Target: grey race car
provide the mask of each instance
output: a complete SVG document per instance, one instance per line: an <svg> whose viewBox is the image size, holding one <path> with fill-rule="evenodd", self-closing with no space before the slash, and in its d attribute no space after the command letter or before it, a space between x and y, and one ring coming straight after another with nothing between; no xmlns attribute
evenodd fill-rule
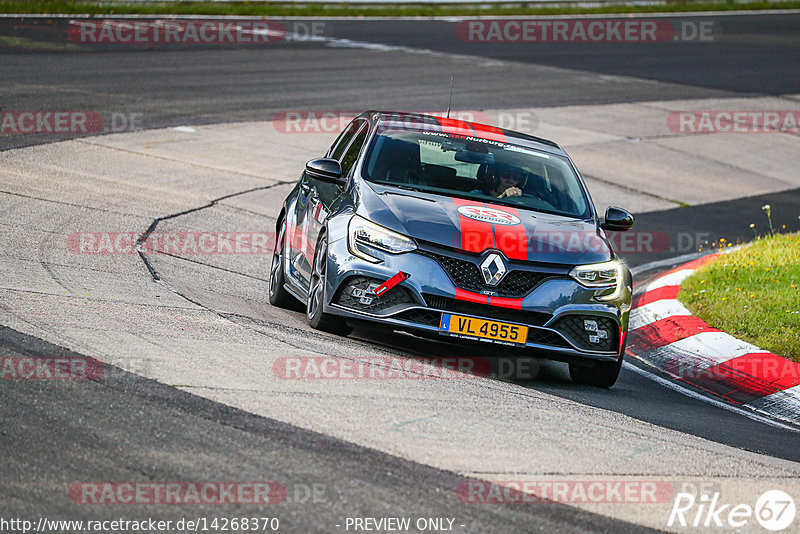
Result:
<svg viewBox="0 0 800 534"><path fill-rule="evenodd" d="M387 328L527 349L537 356L568 362L573 381L605 387L615 384L622 363L632 294L631 273L615 255L605 232L629 230L634 216L621 208L609 207L602 222L597 214L583 180L567 154L551 141L491 126L418 114L368 111L355 118L338 137L324 158L309 161L298 183L286 199L278 219L276 244L270 275L270 303L286 308L304 304L311 327L347 335L349 320L364 320L384 324Z"/></svg>

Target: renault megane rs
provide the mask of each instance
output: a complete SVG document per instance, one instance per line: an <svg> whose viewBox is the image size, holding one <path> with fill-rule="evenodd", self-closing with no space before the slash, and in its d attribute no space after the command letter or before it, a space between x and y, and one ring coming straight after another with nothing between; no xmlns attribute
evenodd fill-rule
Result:
<svg viewBox="0 0 800 534"><path fill-rule="evenodd" d="M631 273L616 256L605 232L630 230L635 218L623 209L609 206L602 221L596 212L582 178L569 156L552 141L486 125L417 114L369 111L357 116L338 137L324 158L309 161L298 182L285 201L276 226L277 237L270 275L270 303L285 308L304 304L311 327L345 335L350 332L347 320L357 319L380 323L391 329L527 349L539 356L568 362L572 380L607 388L615 383L623 360L632 293Z"/></svg>

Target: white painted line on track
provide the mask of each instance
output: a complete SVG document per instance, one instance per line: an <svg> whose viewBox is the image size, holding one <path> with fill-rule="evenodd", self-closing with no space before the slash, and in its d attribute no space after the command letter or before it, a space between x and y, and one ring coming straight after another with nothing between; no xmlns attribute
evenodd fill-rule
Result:
<svg viewBox="0 0 800 534"><path fill-rule="evenodd" d="M688 397L705 402L714 406L746 417L753 420L778 428L800 433L800 429L779 422L752 412L706 396L684 387L672 381L663 378L628 362L623 362L623 368L636 373L665 387Z"/></svg>

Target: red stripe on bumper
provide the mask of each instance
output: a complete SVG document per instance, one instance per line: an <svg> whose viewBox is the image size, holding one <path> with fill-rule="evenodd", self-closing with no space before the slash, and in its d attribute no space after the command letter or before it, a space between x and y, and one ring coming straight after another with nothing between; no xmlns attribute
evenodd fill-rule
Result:
<svg viewBox="0 0 800 534"><path fill-rule="evenodd" d="M456 288L455 299L460 300L471 302L485 304L489 304L489 297L486 295L478 294Z"/></svg>
<svg viewBox="0 0 800 534"><path fill-rule="evenodd" d="M491 305L508 308L514 309L521 310L522 306L522 299L518 299L497 297L493 296L489 298L489 304Z"/></svg>

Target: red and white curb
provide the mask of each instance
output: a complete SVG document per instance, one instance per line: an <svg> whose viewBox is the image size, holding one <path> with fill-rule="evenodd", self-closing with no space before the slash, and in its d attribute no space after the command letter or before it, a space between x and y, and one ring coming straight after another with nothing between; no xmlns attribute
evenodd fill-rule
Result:
<svg viewBox="0 0 800 534"><path fill-rule="evenodd" d="M634 299L629 326L628 354L680 381L701 389L730 403L779 420L800 424L800 364L791 361L747 343L710 326L695 316L677 299L681 283L703 265L721 254L712 254L689 262L667 272L645 286Z"/></svg>

